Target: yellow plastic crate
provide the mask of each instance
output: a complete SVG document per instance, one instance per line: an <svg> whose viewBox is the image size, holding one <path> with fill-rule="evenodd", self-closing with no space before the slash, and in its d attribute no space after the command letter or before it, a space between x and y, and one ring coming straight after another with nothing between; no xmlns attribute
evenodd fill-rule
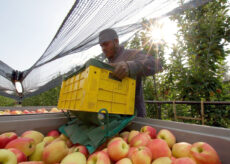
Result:
<svg viewBox="0 0 230 164"><path fill-rule="evenodd" d="M59 98L58 107L60 109L89 112L98 112L100 109L105 108L107 109L109 113L118 114L134 115L135 94L136 84L136 80L132 78L126 77L122 81L112 78L111 75L112 71L106 68L113 68L106 64L91 58L83 68L74 75L72 75L67 79L62 82L62 85Z"/></svg>

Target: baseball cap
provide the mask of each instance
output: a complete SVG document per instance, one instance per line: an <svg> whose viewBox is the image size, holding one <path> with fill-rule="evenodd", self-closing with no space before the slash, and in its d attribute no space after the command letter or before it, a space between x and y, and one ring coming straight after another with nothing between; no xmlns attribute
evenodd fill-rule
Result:
<svg viewBox="0 0 230 164"><path fill-rule="evenodd" d="M99 44L104 43L104 42L116 39L118 39L118 35L117 35L116 31L110 28L104 30L99 33Z"/></svg>

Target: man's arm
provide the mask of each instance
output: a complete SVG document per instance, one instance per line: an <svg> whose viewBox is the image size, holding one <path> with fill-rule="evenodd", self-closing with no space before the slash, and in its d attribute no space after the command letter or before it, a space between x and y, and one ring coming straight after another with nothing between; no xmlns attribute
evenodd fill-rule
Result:
<svg viewBox="0 0 230 164"><path fill-rule="evenodd" d="M129 57L128 61L125 62L127 63L129 70L129 76L146 76L153 75L158 72L162 71L162 65L159 59L154 59L154 57L150 55L145 55L140 52L135 51L129 55Z"/></svg>

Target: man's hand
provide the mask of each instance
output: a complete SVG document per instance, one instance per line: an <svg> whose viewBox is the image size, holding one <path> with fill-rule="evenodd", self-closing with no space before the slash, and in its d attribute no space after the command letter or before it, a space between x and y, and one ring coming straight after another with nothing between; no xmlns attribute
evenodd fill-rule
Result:
<svg viewBox="0 0 230 164"><path fill-rule="evenodd" d="M123 61L116 63L111 63L109 64L115 68L115 69L113 73L114 76L120 79L122 79L127 76L129 75L129 68L127 63Z"/></svg>

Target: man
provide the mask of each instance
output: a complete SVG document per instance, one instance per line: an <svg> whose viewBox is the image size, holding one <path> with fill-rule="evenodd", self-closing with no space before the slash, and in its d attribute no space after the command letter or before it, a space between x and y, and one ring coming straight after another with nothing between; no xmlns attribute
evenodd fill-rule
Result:
<svg viewBox="0 0 230 164"><path fill-rule="evenodd" d="M137 111L137 116L140 117L145 117L146 113L143 94L141 78L143 76L147 76L152 75L162 70L162 67L160 63L151 56L142 54L141 51L124 49L124 47L120 46L118 36L115 30L111 29L106 29L102 31L101 31L99 35L99 43L101 47L103 52L109 61L110 65L114 66L115 68L114 73L113 71L114 76L120 79L122 79L127 76L137 77L136 78L136 91L135 104L135 108Z"/></svg>

